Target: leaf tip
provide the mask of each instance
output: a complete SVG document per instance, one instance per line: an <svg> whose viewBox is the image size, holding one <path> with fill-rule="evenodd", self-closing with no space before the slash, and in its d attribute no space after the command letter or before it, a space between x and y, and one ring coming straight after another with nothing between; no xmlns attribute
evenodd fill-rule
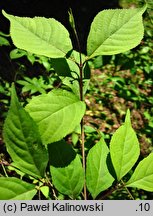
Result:
<svg viewBox="0 0 153 216"><path fill-rule="evenodd" d="M16 90L15 91L15 86L14 82L12 82L11 87L11 94L13 94Z"/></svg>
<svg viewBox="0 0 153 216"><path fill-rule="evenodd" d="M17 95L15 86L14 81L11 86L11 104L15 102L17 106L17 103L19 106L19 103Z"/></svg>
<svg viewBox="0 0 153 216"><path fill-rule="evenodd" d="M145 3L141 9L142 13L144 13L148 7L148 3L146 1L146 5Z"/></svg>
<svg viewBox="0 0 153 216"><path fill-rule="evenodd" d="M5 10L2 10L2 14L8 19L9 19L9 14L6 13Z"/></svg>
<svg viewBox="0 0 153 216"><path fill-rule="evenodd" d="M131 125L130 113L130 109L128 109L126 113L125 122L126 123L130 124Z"/></svg>

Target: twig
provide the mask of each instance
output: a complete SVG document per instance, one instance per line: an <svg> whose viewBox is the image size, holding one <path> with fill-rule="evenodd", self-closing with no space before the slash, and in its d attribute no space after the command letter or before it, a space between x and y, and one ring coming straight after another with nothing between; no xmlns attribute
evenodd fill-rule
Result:
<svg viewBox="0 0 153 216"><path fill-rule="evenodd" d="M110 195L115 191L118 189L118 185L117 183L114 187L109 190L104 194L103 195L98 197L97 199L100 200L105 200L105 198L106 198Z"/></svg>
<svg viewBox="0 0 153 216"><path fill-rule="evenodd" d="M70 11L70 15L69 13L71 20L71 27L73 28L74 34L76 38L76 41L78 46L79 54L79 59L80 57L79 65L76 61L77 66L78 65L80 73L79 82L80 98L81 101L84 101L83 88L83 69L84 63L82 63L82 58L80 42L77 31L75 26L75 22L72 12L71 8ZM86 171L86 164L85 155L85 151L84 142L85 144L84 135L84 124L83 119L82 117L81 124L81 144L82 156L82 160L84 172ZM87 195L86 182L84 178L84 198L86 201L87 197Z"/></svg>
<svg viewBox="0 0 153 216"><path fill-rule="evenodd" d="M2 162L1 165L6 177L8 177L8 175L4 166Z"/></svg>
<svg viewBox="0 0 153 216"><path fill-rule="evenodd" d="M121 181L128 194L130 199L133 200L135 200L133 196L126 186L124 182L123 181L122 179Z"/></svg>
<svg viewBox="0 0 153 216"><path fill-rule="evenodd" d="M57 200L57 198L54 188L53 184L52 184L48 178L46 179L48 179L48 183L51 187L51 188L53 195L54 199Z"/></svg>
<svg viewBox="0 0 153 216"><path fill-rule="evenodd" d="M82 144L81 142L82 152L82 158L84 173L86 169L86 167L85 155L84 140L84 125L83 120L82 118L81 125L81 140ZM86 179L84 179L84 199L87 200L87 194L86 183Z"/></svg>

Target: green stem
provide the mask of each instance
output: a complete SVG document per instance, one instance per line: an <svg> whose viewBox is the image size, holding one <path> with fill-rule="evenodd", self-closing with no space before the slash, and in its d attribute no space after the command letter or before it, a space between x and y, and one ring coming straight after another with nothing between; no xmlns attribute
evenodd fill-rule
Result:
<svg viewBox="0 0 153 216"><path fill-rule="evenodd" d="M80 98L81 101L84 101L83 90L83 70L84 62L83 64L82 59L81 48L80 43L77 31L76 31L74 18L72 12L72 10L70 10L70 16L72 21L72 25L71 25L73 29L75 36L78 47L79 52L79 56L80 60L79 63L80 64L76 63L77 64L79 68L80 74L79 82ZM85 141L84 136L85 138L84 133L84 122L82 117L81 124L81 144L82 156L82 160L84 172L84 174L86 170L86 166L85 151L85 147L84 145ZM86 181L84 178L84 197L85 201L87 198L87 194Z"/></svg>
<svg viewBox="0 0 153 216"><path fill-rule="evenodd" d="M103 194L97 197L97 200L104 200L109 196L115 191L118 189L118 184L115 185L115 186L107 191Z"/></svg>
<svg viewBox="0 0 153 216"><path fill-rule="evenodd" d="M41 200L41 193L39 188L38 193L38 200Z"/></svg>
<svg viewBox="0 0 153 216"><path fill-rule="evenodd" d="M49 180L49 184L51 187L52 193L55 200L59 200L58 199L56 195L55 190L53 185Z"/></svg>
<svg viewBox="0 0 153 216"><path fill-rule="evenodd" d="M86 170L86 166L85 153L85 149L84 142L85 144L84 133L84 122L82 117L81 124L81 144L82 154L82 158L84 173ZM83 67L81 55L81 51L80 54L80 62L79 66L80 72L79 87L80 91L80 100L83 101L84 101L83 92ZM87 191L86 186L86 182L84 179L85 184L84 182L84 198L86 201L87 197Z"/></svg>
<svg viewBox="0 0 153 216"><path fill-rule="evenodd" d="M3 164L1 164L2 166L2 168L4 172L6 177L8 177L6 170Z"/></svg>
<svg viewBox="0 0 153 216"><path fill-rule="evenodd" d="M85 155L84 140L84 125L83 120L82 118L81 125L81 140L82 144L81 142L82 152L82 158L84 173L86 170L86 164ZM84 199L87 200L87 195L86 182L86 178L84 181Z"/></svg>
<svg viewBox="0 0 153 216"><path fill-rule="evenodd" d="M56 195L56 192L55 192L53 184L52 184L47 175L46 176L46 182L49 187L50 185L51 191L52 189L52 194L55 200L57 200L58 199Z"/></svg>
<svg viewBox="0 0 153 216"><path fill-rule="evenodd" d="M84 101L83 92L83 67L81 54L81 50L79 41L78 37L77 32L75 32L76 38L78 44L79 50L80 62L78 66L79 66L80 74L79 84L80 94L80 100L83 101ZM84 122L82 117L81 124L81 144L82 154L82 158L84 173L86 170L86 166L85 155L85 151L84 142L85 144L84 135ZM87 193L86 184L86 180L84 180L85 184L84 182L84 199L87 200Z"/></svg>
<svg viewBox="0 0 153 216"><path fill-rule="evenodd" d="M122 179L121 181L128 194L131 200L135 200L133 196L126 186L124 182L123 181Z"/></svg>

